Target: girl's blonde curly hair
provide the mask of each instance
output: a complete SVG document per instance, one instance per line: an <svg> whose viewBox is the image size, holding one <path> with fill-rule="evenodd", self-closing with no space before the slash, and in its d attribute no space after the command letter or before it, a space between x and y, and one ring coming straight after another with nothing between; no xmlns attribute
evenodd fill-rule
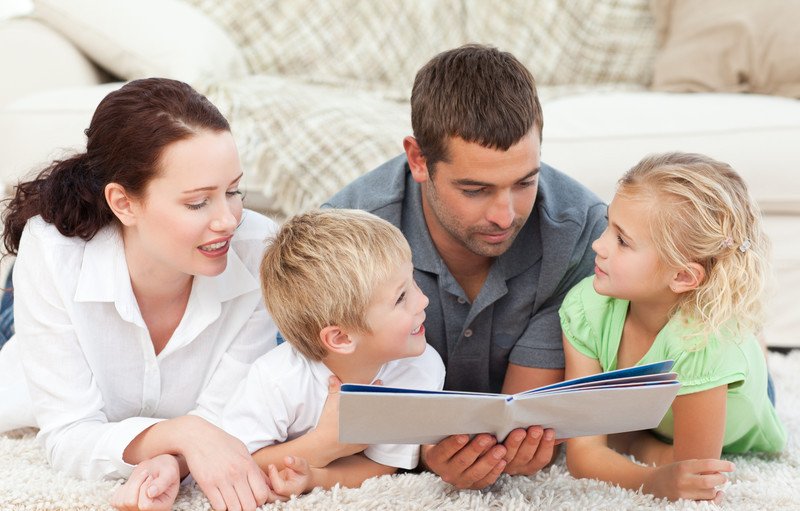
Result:
<svg viewBox="0 0 800 511"><path fill-rule="evenodd" d="M749 195L745 182L729 165L700 154L674 152L647 156L620 179L617 193L625 197L648 201L651 206L649 218L651 234L662 262L672 267L691 271L688 263L698 263L705 269L705 278L697 288L682 295L674 313L699 326L698 339L702 345L709 335L719 334L738 336L747 333L757 333L763 324L765 308L763 303L769 275L769 241L763 232L760 211Z"/></svg>

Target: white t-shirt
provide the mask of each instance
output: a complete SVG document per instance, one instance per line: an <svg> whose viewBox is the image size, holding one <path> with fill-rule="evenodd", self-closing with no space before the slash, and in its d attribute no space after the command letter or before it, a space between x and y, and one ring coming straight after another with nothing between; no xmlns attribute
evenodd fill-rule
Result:
<svg viewBox="0 0 800 511"><path fill-rule="evenodd" d="M247 377L241 384L223 412L222 428L243 441L251 453L269 445L291 440L304 434L316 426L328 394L328 382L332 372L321 361L311 361L297 351L287 342L262 356L252 365ZM440 390L444 382L445 369L439 354L429 344L420 356L395 360L384 365L376 376L386 386L431 390ZM419 445L405 445L382 444L369 446L363 453L369 458L384 465L408 469L414 468L418 463Z"/></svg>
<svg viewBox="0 0 800 511"><path fill-rule="evenodd" d="M255 359L275 346L276 329L261 300L258 270L267 237L277 231L274 221L248 210L232 239L225 271L216 277L195 276L185 314L165 348L157 356L131 287L121 236L116 225L106 226L90 241L62 236L55 227L36 216L28 221L23 233L14 269L16 334L0 352L0 431L26 426L37 426L48 460L56 468L82 478L127 477L134 468L122 460L123 451L140 432L163 419L192 413L218 425L222 408Z"/></svg>

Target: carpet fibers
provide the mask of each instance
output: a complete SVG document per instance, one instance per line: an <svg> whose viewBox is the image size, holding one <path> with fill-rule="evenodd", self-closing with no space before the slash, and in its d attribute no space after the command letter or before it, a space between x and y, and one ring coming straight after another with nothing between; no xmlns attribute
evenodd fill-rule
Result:
<svg viewBox="0 0 800 511"><path fill-rule="evenodd" d="M777 456L753 455L728 457L738 466L722 506L687 501L667 502L636 492L624 490L596 481L576 480L569 476L562 455L553 466L531 478L503 476L489 492L454 490L431 474L386 476L369 480L359 489L318 490L285 503L264 506L264 510L311 510L326 509L349 510L505 510L528 509L551 510L709 510L713 509L744 510L800 510L800 359L800 350L786 355L771 353L769 361L777 392L778 411L789 432L789 443L785 452ZM111 509L107 502L119 482L84 482L58 473L49 468L31 430L0 435L0 510L88 510ZM175 506L176 510L207 510L211 507L196 486L182 487Z"/></svg>

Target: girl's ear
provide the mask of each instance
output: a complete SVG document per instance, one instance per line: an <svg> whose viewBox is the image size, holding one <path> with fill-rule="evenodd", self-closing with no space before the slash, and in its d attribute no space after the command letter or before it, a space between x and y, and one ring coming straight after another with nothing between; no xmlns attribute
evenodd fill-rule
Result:
<svg viewBox="0 0 800 511"><path fill-rule="evenodd" d="M135 225L137 216L136 214L138 203L130 198L122 185L115 183L108 183L104 189L105 198L112 212L120 221L125 226L130 226Z"/></svg>
<svg viewBox="0 0 800 511"><path fill-rule="evenodd" d="M688 269L682 269L675 273L673 276L669 286L674 293L679 294L687 292L695 289L701 285L705 278L705 270L699 263L688 263Z"/></svg>
<svg viewBox="0 0 800 511"><path fill-rule="evenodd" d="M327 352L337 354L348 354L354 352L357 342L351 338L349 334L340 327L335 325L331 325L323 328L320 332L320 338Z"/></svg>

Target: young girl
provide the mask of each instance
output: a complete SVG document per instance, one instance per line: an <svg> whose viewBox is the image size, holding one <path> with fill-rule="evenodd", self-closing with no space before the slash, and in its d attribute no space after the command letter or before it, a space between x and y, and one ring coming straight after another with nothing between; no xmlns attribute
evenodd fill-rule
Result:
<svg viewBox="0 0 800 511"><path fill-rule="evenodd" d="M596 255L595 277L588 277L569 292L560 310L568 378L671 359L682 386L670 410L655 431L567 440L567 467L575 477L595 478L670 499L720 500L723 494L719 489L735 466L719 458L721 453L776 452L783 448L787 437L768 395L768 377L765 357L756 336L762 321L762 298L767 276L768 241L763 233L758 209L749 197L744 181L730 166L699 154L671 153L647 157L624 175L608 211L609 227L593 245ZM630 454L649 466L638 465L621 453Z"/></svg>
<svg viewBox="0 0 800 511"><path fill-rule="evenodd" d="M277 229L271 220L243 208L239 186L243 173L228 122L206 98L182 82L157 78L133 81L108 95L98 106L87 130L87 150L50 165L33 179L19 184L4 213L3 238L7 251L17 255L14 272L16 334L0 351L0 431L35 425L47 458L55 468L85 479L132 477L140 482L142 498L133 503L136 508L150 506L153 498L169 509L178 487L157 485L150 459L168 457L176 474L191 472L215 509L252 509L266 501L269 490L266 479L242 443L215 426L223 406L252 361L275 345L276 328L266 311L259 293L258 266L266 238Z"/></svg>

